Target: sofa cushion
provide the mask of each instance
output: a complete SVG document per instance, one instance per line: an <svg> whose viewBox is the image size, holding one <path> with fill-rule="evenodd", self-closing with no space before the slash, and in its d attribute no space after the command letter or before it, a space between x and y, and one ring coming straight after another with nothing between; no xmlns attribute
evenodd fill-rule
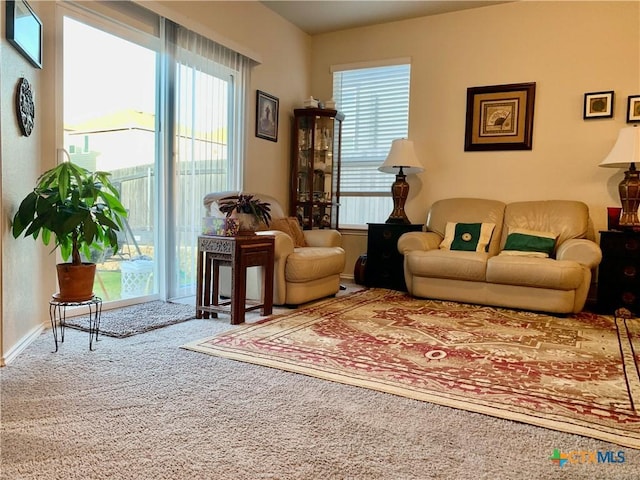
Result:
<svg viewBox="0 0 640 480"><path fill-rule="evenodd" d="M285 268L285 277L287 282L304 282L339 274L343 271L345 263L345 251L340 247L305 247L303 248L295 248L293 253L288 256Z"/></svg>
<svg viewBox="0 0 640 480"><path fill-rule="evenodd" d="M566 200L545 200L543 201L530 201L510 203L505 209L503 235L501 242L503 245L511 228L521 228L538 231L554 232L558 234L556 245L560 245L568 239L577 238L589 238L589 211L587 205L582 202Z"/></svg>
<svg viewBox="0 0 640 480"><path fill-rule="evenodd" d="M432 277L476 281L484 281L488 256L487 252L477 252L442 250L431 250L427 251L409 251L405 257L405 266L412 275L420 277Z"/></svg>
<svg viewBox="0 0 640 480"><path fill-rule="evenodd" d="M478 251L482 252L486 251L493 231L495 226L493 223L462 223L448 222L445 231L445 236L439 247L440 249L449 250L474 251Z"/></svg>
<svg viewBox="0 0 640 480"><path fill-rule="evenodd" d="M516 228L510 228L502 254L526 256L548 257L553 253L557 234L550 232L541 232L532 230Z"/></svg>
<svg viewBox="0 0 640 480"><path fill-rule="evenodd" d="M487 263L486 281L491 283L524 286L562 290L570 290L577 289L584 280L584 270L577 262L569 261L561 261L548 258L537 258L514 256L504 256L500 255L490 258Z"/></svg>

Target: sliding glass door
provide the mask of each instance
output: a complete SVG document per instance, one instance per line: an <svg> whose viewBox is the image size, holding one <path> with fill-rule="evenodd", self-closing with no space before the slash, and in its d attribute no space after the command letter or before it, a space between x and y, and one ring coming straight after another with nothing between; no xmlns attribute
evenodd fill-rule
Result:
<svg viewBox="0 0 640 480"><path fill-rule="evenodd" d="M158 52L69 17L64 17L64 145L72 161L88 169L110 172L113 182L119 187L121 199L129 214L124 231L120 232L119 252L95 250L90 261L98 263L94 292L108 301L158 294L157 270L158 254L155 222L158 205L156 182L157 134L156 95Z"/></svg>
<svg viewBox="0 0 640 480"><path fill-rule="evenodd" d="M122 22L110 22L83 10L63 15L64 41L64 145L73 161L91 170L109 171L120 190L121 199L130 214L121 238L119 252L94 251L90 260L99 264L94 292L106 301L159 297L165 299L195 295L197 241L204 215L203 198L207 193L239 189L244 146L245 101L251 60L170 21L159 17L130 2L108 2L108 8L128 8L137 19L144 18L151 34L123 26Z"/></svg>

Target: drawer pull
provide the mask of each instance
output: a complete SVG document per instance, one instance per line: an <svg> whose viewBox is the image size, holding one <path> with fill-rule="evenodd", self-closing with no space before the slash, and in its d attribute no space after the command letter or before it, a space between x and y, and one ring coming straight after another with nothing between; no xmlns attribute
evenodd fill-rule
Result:
<svg viewBox="0 0 640 480"><path fill-rule="evenodd" d="M388 240L391 238L392 238L393 233L389 230L383 230L382 237L383 235L383 239Z"/></svg>
<svg viewBox="0 0 640 480"><path fill-rule="evenodd" d="M625 249L629 251L634 251L638 249L638 241L635 239L627 239L625 243Z"/></svg>
<svg viewBox="0 0 640 480"><path fill-rule="evenodd" d="M391 254L390 254L387 252L383 252L381 255L381 259L384 260L389 260L391 258Z"/></svg>
<svg viewBox="0 0 640 480"><path fill-rule="evenodd" d="M622 295L622 302L628 305L634 304L636 300L636 296L634 293L630 292L624 292Z"/></svg>
<svg viewBox="0 0 640 480"><path fill-rule="evenodd" d="M623 272L625 276L626 277L631 278L635 278L636 276L636 267L631 265L624 267Z"/></svg>

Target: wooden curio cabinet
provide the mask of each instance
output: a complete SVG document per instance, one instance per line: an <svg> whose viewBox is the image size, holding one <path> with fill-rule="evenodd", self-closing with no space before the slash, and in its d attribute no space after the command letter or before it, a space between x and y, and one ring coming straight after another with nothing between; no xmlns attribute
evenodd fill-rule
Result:
<svg viewBox="0 0 640 480"><path fill-rule="evenodd" d="M325 228L338 229L339 188L341 125L344 115L332 109L304 108L294 110L293 154L291 176L290 214L297 217L304 229Z"/></svg>

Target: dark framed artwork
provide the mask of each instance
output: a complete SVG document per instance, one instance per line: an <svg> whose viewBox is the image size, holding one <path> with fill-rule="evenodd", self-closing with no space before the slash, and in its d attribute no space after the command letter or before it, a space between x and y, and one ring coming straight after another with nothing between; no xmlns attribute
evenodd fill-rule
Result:
<svg viewBox="0 0 640 480"><path fill-rule="evenodd" d="M276 97L259 90L257 90L256 107L256 137L272 141L277 142L279 109L279 99Z"/></svg>
<svg viewBox="0 0 640 480"><path fill-rule="evenodd" d="M33 65L38 68L42 68L42 44L43 40L42 23L25 0L6 0L6 36L8 41Z"/></svg>
<svg viewBox="0 0 640 480"><path fill-rule="evenodd" d="M535 94L536 86L535 82L525 83L475 87L467 88L467 102L465 140L464 151L517 150L532 150L532 142Z"/></svg>
<svg viewBox="0 0 640 480"><path fill-rule="evenodd" d="M627 120L626 118L627 123L633 123L640 122L640 95L628 96L627 113Z"/></svg>
<svg viewBox="0 0 640 480"><path fill-rule="evenodd" d="M583 119L612 118L614 109L614 91L604 91L600 92L584 93L584 102Z"/></svg>

